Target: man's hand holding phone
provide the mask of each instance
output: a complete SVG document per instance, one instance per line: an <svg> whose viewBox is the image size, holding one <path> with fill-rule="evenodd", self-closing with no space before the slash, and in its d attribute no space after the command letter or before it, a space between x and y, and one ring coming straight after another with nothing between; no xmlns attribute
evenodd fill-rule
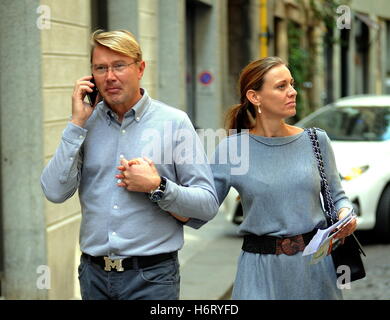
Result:
<svg viewBox="0 0 390 320"><path fill-rule="evenodd" d="M96 88L96 85L90 81L94 78L91 76L87 76L78 80L75 85L72 97L72 118L71 122L81 127L84 127L85 123L93 112L95 106L98 101L98 93L96 96L95 101L93 105L84 101L86 94L92 94Z"/></svg>
<svg viewBox="0 0 390 320"><path fill-rule="evenodd" d="M98 89L97 88L94 78L92 77L93 78L89 81L94 85L92 89L94 91L90 92L87 92L88 102L89 100L90 106L94 108L99 100L96 99L100 98Z"/></svg>

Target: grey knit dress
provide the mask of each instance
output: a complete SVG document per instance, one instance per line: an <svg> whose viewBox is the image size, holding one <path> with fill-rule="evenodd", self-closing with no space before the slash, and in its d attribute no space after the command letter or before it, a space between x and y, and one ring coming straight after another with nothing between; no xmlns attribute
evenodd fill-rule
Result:
<svg viewBox="0 0 390 320"><path fill-rule="evenodd" d="M239 235L253 234L286 237L306 233L316 228L326 228L326 222L320 201L320 179L310 140L306 131L292 136L269 138L245 133L229 136L220 143L215 152L212 167L216 187L220 204L224 200L231 186L235 188L240 194L245 219L239 228ZM317 264L309 264L311 256L302 257L302 251L292 256L268 254L257 254L241 251L238 261L238 265L232 299L342 299L341 290L337 288L337 278L332 259L329 255ZM329 138L323 130L317 131L324 162L325 169L337 211L343 207L352 207L342 188Z"/></svg>

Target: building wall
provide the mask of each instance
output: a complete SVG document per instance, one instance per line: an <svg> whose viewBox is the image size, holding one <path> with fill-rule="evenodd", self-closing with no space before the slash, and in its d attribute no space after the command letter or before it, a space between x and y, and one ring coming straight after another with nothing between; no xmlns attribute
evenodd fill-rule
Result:
<svg viewBox="0 0 390 320"><path fill-rule="evenodd" d="M388 30L386 30L386 23L390 18L390 8L387 1L375 0L375 5L366 1L356 0L352 0L349 8L351 9L351 26L347 31L349 35L349 51L348 66L347 70L348 74L348 95L353 95L362 93L363 83L363 79L368 79L367 89L367 93L376 94L381 94L385 93L386 89L385 83L386 61L390 59L386 50L386 40L388 37ZM368 28L369 38L368 58L364 63L368 64L367 72L362 75L357 64L357 47L355 39L359 23L366 27L366 24L356 17L356 13L363 14L369 18L372 23ZM341 97L341 90L340 90L342 78L341 79L342 66L340 63L340 44L334 44L334 63L337 69L335 73L333 95L335 99ZM341 30L335 30L338 32Z"/></svg>
<svg viewBox="0 0 390 320"><path fill-rule="evenodd" d="M196 79L196 116L194 120L198 127L203 128L215 128L222 125L221 116L223 109L223 85L225 78L223 78L226 62L224 55L226 47L226 41L222 39L224 34L226 12L225 2L221 0L215 0L212 7L199 9L197 13L197 21L195 27L195 44L196 66L195 71ZM201 80L200 75L205 72L211 73L212 81L208 84L204 84Z"/></svg>
<svg viewBox="0 0 390 320"><path fill-rule="evenodd" d="M317 54L315 61L316 71L308 81L312 82L312 87L299 92L307 97L309 106L313 110L324 104L327 96L334 100L343 96L341 91L343 72L348 72L346 84L348 95L361 94L364 87L363 82L368 80L366 93L385 94L386 65L387 57L386 45L389 39L388 30L385 25L390 18L390 8L386 0L375 0L375 5L368 1L360 0L352 0L348 7L351 11L351 28L347 30L349 37L348 67L346 71L341 61L341 50L340 43L335 42L332 47L333 53L332 66L331 70L325 70L324 54L325 50L323 41L326 30L323 24L315 20L310 14L304 14L304 8L309 9L309 1L284 0L282 1L268 0L269 20L269 28L273 34L269 47L269 55L276 54L288 61L288 51L287 20L289 19L299 24L301 29L307 34L302 43L302 48L315 47ZM364 14L370 18L373 23L369 28L369 52L367 60L361 62L368 64L367 73L363 75L357 62L357 49L355 37L357 32L358 23L363 23L354 15L357 13ZM327 77L331 78L332 87L328 87L325 81ZM340 16L335 10L334 14L335 24ZM336 38L341 32L336 27L335 32ZM380 28L374 27L376 22ZM272 23L275 18L277 23Z"/></svg>
<svg viewBox="0 0 390 320"><path fill-rule="evenodd" d="M143 0L138 2L138 8L139 22L138 27L139 33L138 40L141 46L143 53L143 58L147 63L147 64L142 81L142 85L147 88L149 95L156 98L159 96L158 91L158 47L159 43L158 39L159 35L158 29L159 23L159 2L155 0Z"/></svg>
<svg viewBox="0 0 390 320"><path fill-rule="evenodd" d="M39 178L43 160L42 100L41 83L41 51L40 32L36 24L37 15L36 10L39 5L39 0L21 1L4 0L0 2L0 108L1 170L0 188L2 229L0 233L2 240L3 275L1 281L1 294L10 299L25 299L38 298L43 299L47 297L47 291L37 288L37 268L47 263L44 205L39 183Z"/></svg>
<svg viewBox="0 0 390 320"><path fill-rule="evenodd" d="M380 17L388 19L390 19L390 9L389 4L387 0L376 0L372 1L360 0L351 0L351 7L359 12L368 13L371 15Z"/></svg>
<svg viewBox="0 0 390 320"><path fill-rule="evenodd" d="M71 98L75 81L84 76L90 74L90 49L89 45L90 29L90 14L91 10L89 1L79 0L60 1L50 0L41 0L41 5L48 6L51 10L50 29L41 29L41 41L42 77L44 154L45 164L50 160L60 142L61 136L71 114ZM80 207L77 194L62 204L53 204L45 199L45 207L48 265L51 271L51 288L48 292L48 299L58 299L69 298L74 295L74 283L68 279L75 279L79 256L78 233L81 218Z"/></svg>
<svg viewBox="0 0 390 320"><path fill-rule="evenodd" d="M158 62L157 66L158 70L158 97L162 99L167 104L178 108L184 111L189 112L186 95L186 72L187 68L186 53L186 19L186 1L166 0L164 1L159 1L158 34Z"/></svg>

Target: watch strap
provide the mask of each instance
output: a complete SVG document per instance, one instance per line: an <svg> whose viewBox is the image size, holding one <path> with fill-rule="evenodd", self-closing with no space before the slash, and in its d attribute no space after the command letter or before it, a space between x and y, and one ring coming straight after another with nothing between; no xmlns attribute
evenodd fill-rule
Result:
<svg viewBox="0 0 390 320"><path fill-rule="evenodd" d="M166 178L162 176L161 175L161 180L159 185L156 189L151 191L149 194L149 199L153 201L154 202L156 202L162 199L163 196L166 188Z"/></svg>

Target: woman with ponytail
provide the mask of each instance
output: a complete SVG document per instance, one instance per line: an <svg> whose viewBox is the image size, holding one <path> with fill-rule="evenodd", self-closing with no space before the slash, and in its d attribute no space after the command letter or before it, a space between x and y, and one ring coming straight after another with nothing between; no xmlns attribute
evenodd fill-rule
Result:
<svg viewBox="0 0 390 320"><path fill-rule="evenodd" d="M239 228L239 234L244 237L243 249L240 254L232 299L342 299L341 291L337 286L336 273L331 256L327 256L316 264L310 264L311 256L302 256L302 252L318 228L323 229L328 225L320 203L320 178L309 137L303 129L287 124L284 120L295 115L297 93L294 87L294 81L286 64L279 57L269 57L249 63L242 71L239 80L240 102L229 110L226 120L226 129L237 130L236 134L232 134L220 143L215 152L212 167L219 203L223 202L231 186L239 192L245 218ZM342 189L329 138L324 131L318 129L318 137L324 160L324 165L335 206L341 219L352 206ZM233 170L237 165L237 159L233 154L233 150L241 150L241 159L246 158L250 162L246 172ZM356 220L354 219L338 233L338 237L342 238L352 233L356 228Z"/></svg>

